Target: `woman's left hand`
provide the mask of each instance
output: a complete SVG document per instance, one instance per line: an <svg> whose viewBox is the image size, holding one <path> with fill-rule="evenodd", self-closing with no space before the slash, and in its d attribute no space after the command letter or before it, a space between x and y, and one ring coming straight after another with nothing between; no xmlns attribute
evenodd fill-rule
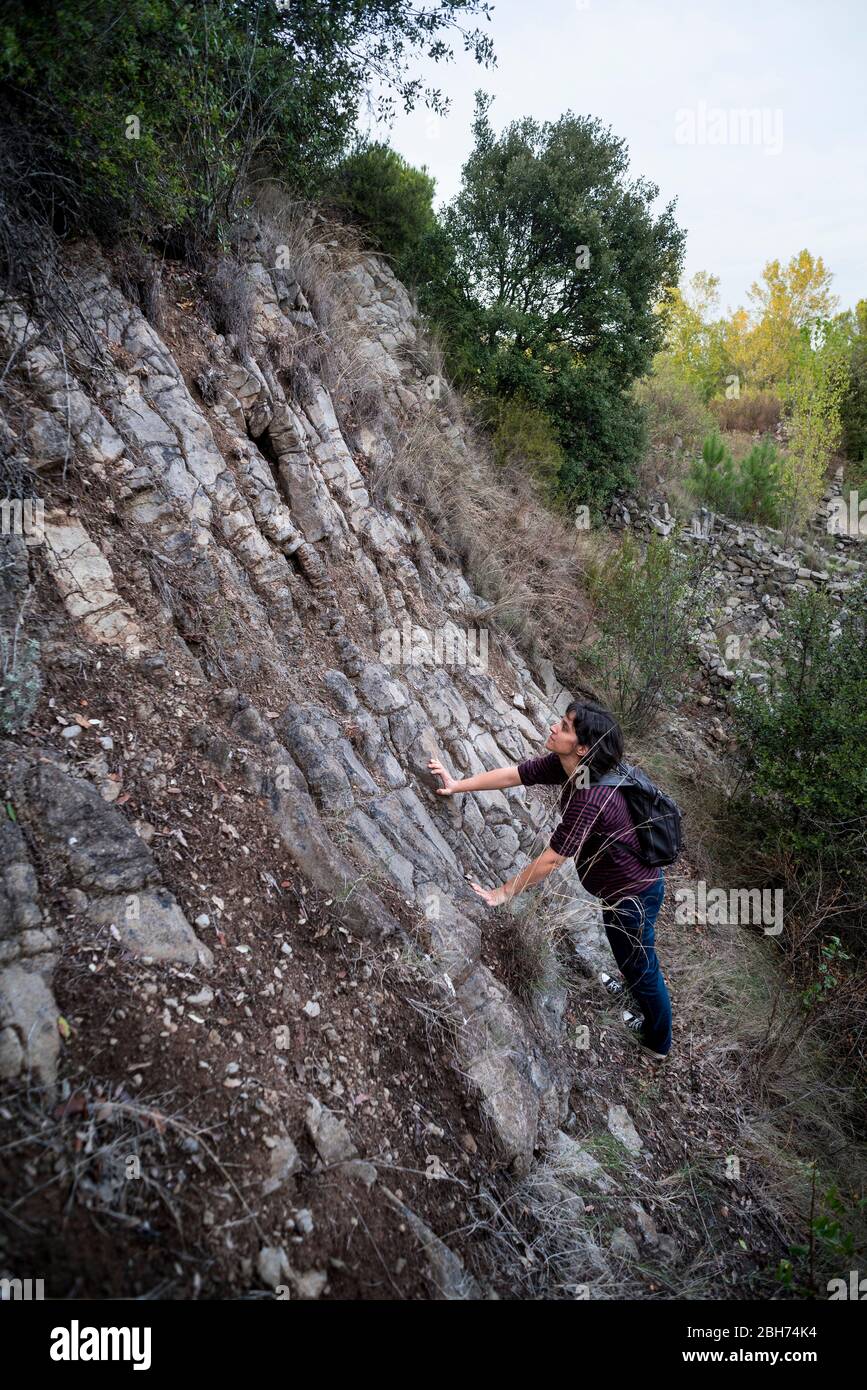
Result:
<svg viewBox="0 0 867 1390"><path fill-rule="evenodd" d="M505 885L492 890L486 889L471 880L470 885L475 892L491 907L495 907L503 905L506 901Z"/></svg>

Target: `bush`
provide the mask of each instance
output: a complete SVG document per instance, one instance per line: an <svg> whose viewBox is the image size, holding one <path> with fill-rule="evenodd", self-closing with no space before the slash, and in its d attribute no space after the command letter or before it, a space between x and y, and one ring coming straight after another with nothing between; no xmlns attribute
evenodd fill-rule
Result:
<svg viewBox="0 0 867 1390"><path fill-rule="evenodd" d="M591 595L603 609L602 633L586 654L602 694L628 733L640 730L683 684L684 668L692 662L694 633L709 601L709 553L703 550L678 551L671 541L653 537L644 551L631 533L626 533L618 550L607 561L592 567L587 579Z"/></svg>
<svg viewBox="0 0 867 1390"><path fill-rule="evenodd" d="M797 600L781 619L779 636L764 645L771 667L766 694L746 682L737 688L733 709L741 743L744 770L749 779L746 803L753 809L755 832L762 842L779 854L796 856L806 870L833 869L849 903L859 905L867 888L864 851L867 838L867 581L862 579L850 592L842 612L824 593L811 593Z"/></svg>
<svg viewBox="0 0 867 1390"><path fill-rule="evenodd" d="M644 412L649 442L652 447L673 452L679 446L689 453L699 450L703 438L713 429L713 419L699 391L681 376L669 360L660 360L653 373L634 383L633 397Z"/></svg>
<svg viewBox="0 0 867 1390"><path fill-rule="evenodd" d="M828 463L840 444L843 430L842 411L849 385L849 345L845 329L839 322L824 320L804 328L799 335L785 392L790 416L788 454L785 467L785 480L787 493L786 530L803 528L815 511L824 487Z"/></svg>
<svg viewBox="0 0 867 1390"><path fill-rule="evenodd" d="M843 432L843 445L847 459L856 462L867 462L867 300L860 300L851 316L850 340L849 381L841 412Z"/></svg>
<svg viewBox="0 0 867 1390"><path fill-rule="evenodd" d="M807 988L828 986L826 945L842 940L852 954L854 973L866 964L867 943L864 939L864 904L867 900L867 664L867 581L862 580L850 592L843 612L824 594L803 595L783 617L778 637L763 646L771 667L766 693L743 680L736 688L732 711L738 733L745 790L732 804L744 840L751 840L781 876L796 910L785 909L792 946L805 970ZM808 930L797 927L801 911ZM844 958L842 952L834 951L835 964Z"/></svg>
<svg viewBox="0 0 867 1390"><path fill-rule="evenodd" d="M774 526L779 522L783 495L782 472L783 460L769 440L762 440L737 464L736 508L738 517Z"/></svg>
<svg viewBox="0 0 867 1390"><path fill-rule="evenodd" d="M553 424L547 415L520 396L509 399L492 399L484 402L480 409L480 414L490 435L493 456L498 466L505 467L517 464L525 467L543 486L551 497L557 485L564 458Z"/></svg>
<svg viewBox="0 0 867 1390"><path fill-rule="evenodd" d="M419 243L434 221L432 202L436 180L425 171L414 168L386 143L363 143L341 162L324 194L338 211L366 230L379 250L399 263Z"/></svg>
<svg viewBox="0 0 867 1390"><path fill-rule="evenodd" d="M733 457L717 432L705 437L700 458L694 461L688 476L688 485L697 500L714 511L729 515L734 505L736 482L735 467Z"/></svg>
<svg viewBox="0 0 867 1390"><path fill-rule="evenodd" d="M570 509L579 504L588 505L594 513L602 514L617 492L633 486L639 465L648 444L643 412L631 395L618 389L604 372L589 364L583 370L561 376L552 391L548 409L557 426L565 457L561 475L561 492Z"/></svg>
<svg viewBox="0 0 867 1390"><path fill-rule="evenodd" d="M737 397L711 400L709 405L719 428L725 431L733 431L770 433L774 431L782 418L782 401L773 391L746 391Z"/></svg>
<svg viewBox="0 0 867 1390"><path fill-rule="evenodd" d="M716 431L705 439L700 458L693 463L688 478L688 486L697 499L712 510L736 519L752 521L761 524L776 525L779 521L784 499L784 487L782 478L783 460L769 440L760 441L738 464Z"/></svg>

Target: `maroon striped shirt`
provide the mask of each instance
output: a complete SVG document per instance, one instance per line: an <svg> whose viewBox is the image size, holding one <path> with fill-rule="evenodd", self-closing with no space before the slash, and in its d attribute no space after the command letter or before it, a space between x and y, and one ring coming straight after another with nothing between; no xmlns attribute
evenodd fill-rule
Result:
<svg viewBox="0 0 867 1390"><path fill-rule="evenodd" d="M574 856L578 874L584 888L605 903L614 903L629 894L641 891L656 880L659 870L643 863L639 856L639 844L624 795L619 789L605 786L584 787L568 777L557 753L549 753L518 763L518 771L522 786L565 784L560 797L561 819L549 842L549 848L561 856Z"/></svg>

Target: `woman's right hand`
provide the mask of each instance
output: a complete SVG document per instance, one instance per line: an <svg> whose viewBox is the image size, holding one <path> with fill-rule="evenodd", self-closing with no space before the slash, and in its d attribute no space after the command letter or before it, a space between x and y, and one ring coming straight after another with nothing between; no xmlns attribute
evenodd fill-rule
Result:
<svg viewBox="0 0 867 1390"><path fill-rule="evenodd" d="M450 796L454 794L457 783L445 769L441 763L435 759L429 759L428 766L430 771L441 778L443 782L443 786L436 788L437 794L443 796Z"/></svg>

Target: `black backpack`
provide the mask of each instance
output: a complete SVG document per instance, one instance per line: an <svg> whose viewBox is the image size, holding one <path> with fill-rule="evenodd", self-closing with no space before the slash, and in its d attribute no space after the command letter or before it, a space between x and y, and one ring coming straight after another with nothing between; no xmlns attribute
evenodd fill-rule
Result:
<svg viewBox="0 0 867 1390"><path fill-rule="evenodd" d="M674 800L658 788L640 768L626 763L621 763L610 772L592 781L591 785L616 787L624 794L639 843L639 857L649 866L667 866L677 859L683 844L682 812Z"/></svg>

